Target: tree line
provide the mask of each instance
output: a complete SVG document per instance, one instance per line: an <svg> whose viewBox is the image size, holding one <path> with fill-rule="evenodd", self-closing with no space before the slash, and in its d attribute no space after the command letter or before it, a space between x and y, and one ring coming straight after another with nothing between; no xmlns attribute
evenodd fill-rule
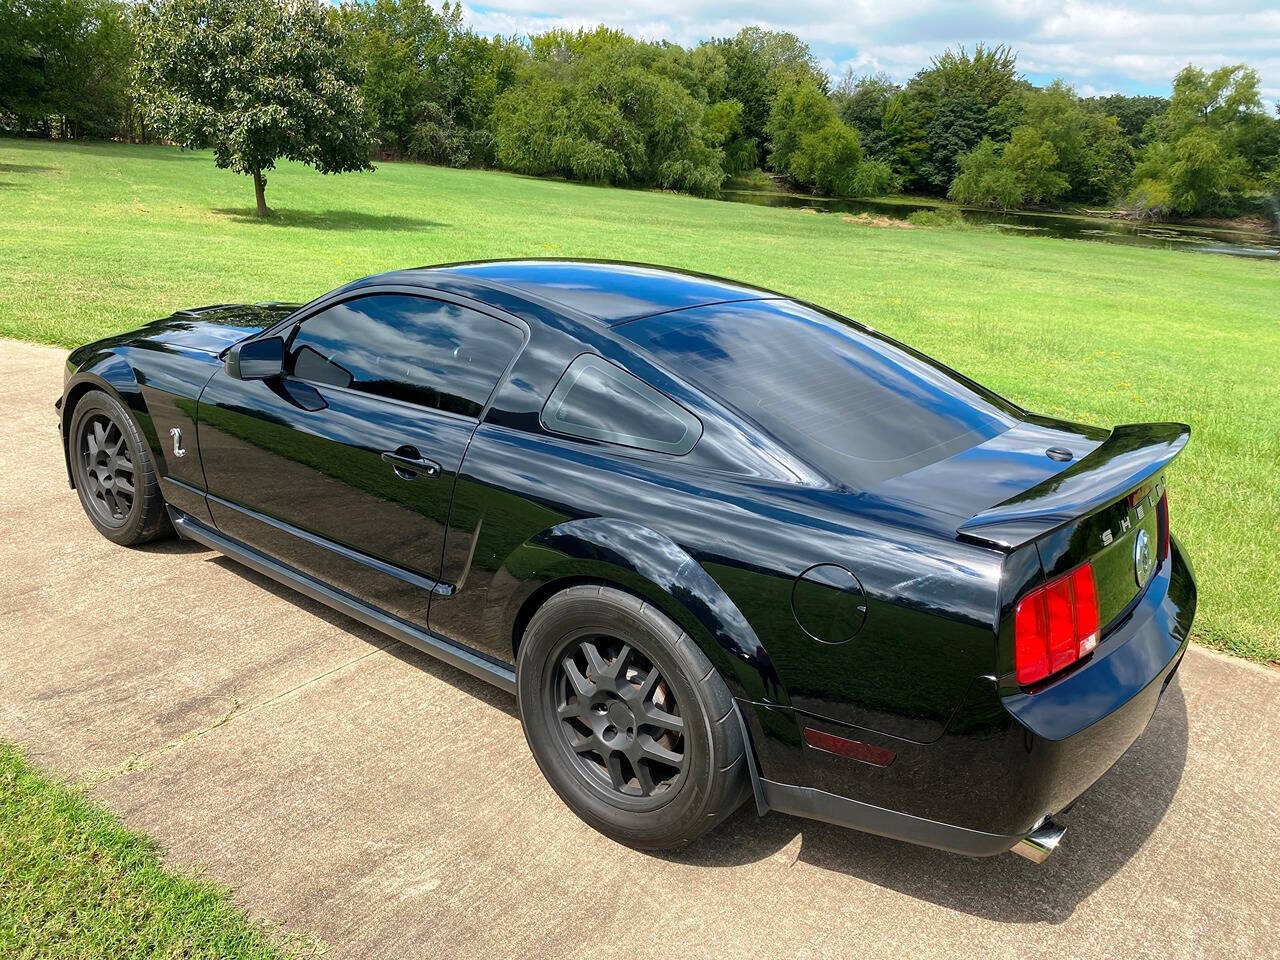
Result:
<svg viewBox="0 0 1280 960"><path fill-rule="evenodd" d="M1263 105L1257 72L1242 63L1207 71L1189 65L1173 79L1171 96L1082 97L1061 80L1037 88L1018 72L1015 53L1004 45L945 50L902 85L881 74L847 73L834 84L806 45L792 34L752 27L690 47L637 39L615 29L553 30L524 39L479 36L466 25L460 4L430 5L423 0L348 0L334 9L299 0L0 0L0 129L31 136L170 142L214 148L217 164L254 177L260 213L265 211L265 175L279 158L302 160L326 172L360 169L379 157L488 168L714 196L730 178L764 170L800 189L851 197L908 192L944 196L965 204L998 207L1119 204L1148 217L1234 214L1263 208L1280 189L1280 118Z"/></svg>

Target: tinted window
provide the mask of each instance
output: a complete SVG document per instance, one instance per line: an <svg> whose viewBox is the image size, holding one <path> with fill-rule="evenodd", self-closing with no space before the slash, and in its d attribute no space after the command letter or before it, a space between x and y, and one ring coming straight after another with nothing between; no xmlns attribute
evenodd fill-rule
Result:
<svg viewBox="0 0 1280 960"><path fill-rule="evenodd" d="M289 368L295 376L315 382L344 387L472 417L479 414L502 373L522 342L522 331L510 324L454 304L403 295L373 295L335 305L301 323L289 347Z"/></svg>
<svg viewBox="0 0 1280 960"><path fill-rule="evenodd" d="M838 317L788 301L760 302L706 306L636 321L619 328L631 340L650 349L675 371L745 414L819 468L852 484L865 486L955 454L1006 430L1013 421L1016 408L934 363Z"/></svg>
<svg viewBox="0 0 1280 960"><path fill-rule="evenodd" d="M631 374L599 357L584 354L570 365L547 401L542 416L543 425L556 432L667 453L684 454L693 448L701 433L701 423L695 416Z"/></svg>

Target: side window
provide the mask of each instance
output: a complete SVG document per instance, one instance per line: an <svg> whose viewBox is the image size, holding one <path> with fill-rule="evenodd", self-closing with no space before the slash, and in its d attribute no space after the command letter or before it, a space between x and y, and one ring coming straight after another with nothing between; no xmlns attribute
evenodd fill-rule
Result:
<svg viewBox="0 0 1280 960"><path fill-rule="evenodd" d="M523 332L513 325L454 304L409 295L375 294L339 303L302 322L290 342L286 368L299 379L343 387L471 417L478 416L501 375L523 340Z"/></svg>
<svg viewBox="0 0 1280 960"><path fill-rule="evenodd" d="M543 408L541 420L548 431L672 454L685 454L691 450L701 435L702 425L697 417L631 374L598 356L581 355L572 362L554 389Z"/></svg>

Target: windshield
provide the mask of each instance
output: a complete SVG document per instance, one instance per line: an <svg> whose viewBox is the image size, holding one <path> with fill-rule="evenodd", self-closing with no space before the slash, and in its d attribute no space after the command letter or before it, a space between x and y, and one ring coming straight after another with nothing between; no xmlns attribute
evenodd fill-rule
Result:
<svg viewBox="0 0 1280 960"><path fill-rule="evenodd" d="M843 318L784 299L705 306L667 313L624 324L618 330L706 392L734 408L831 477L863 488L966 450L1008 429L1018 419L1018 408L948 370Z"/></svg>

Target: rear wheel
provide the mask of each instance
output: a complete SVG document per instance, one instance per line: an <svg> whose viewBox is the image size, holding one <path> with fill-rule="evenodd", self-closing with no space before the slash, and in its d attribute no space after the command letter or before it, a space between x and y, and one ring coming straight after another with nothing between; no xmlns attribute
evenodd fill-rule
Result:
<svg viewBox="0 0 1280 960"><path fill-rule="evenodd" d="M141 544L172 532L149 450L132 417L116 399L103 391L95 390L84 395L74 407L69 438L69 453L77 491L86 514L95 527L111 541L124 545Z"/></svg>
<svg viewBox="0 0 1280 960"><path fill-rule="evenodd" d="M526 738L543 773L566 804L587 823L616 840L645 850L683 847L739 807L748 788L744 741L727 687L691 638L651 605L617 589L592 585L573 587L553 596L535 614L522 639L517 663L518 701Z"/></svg>

